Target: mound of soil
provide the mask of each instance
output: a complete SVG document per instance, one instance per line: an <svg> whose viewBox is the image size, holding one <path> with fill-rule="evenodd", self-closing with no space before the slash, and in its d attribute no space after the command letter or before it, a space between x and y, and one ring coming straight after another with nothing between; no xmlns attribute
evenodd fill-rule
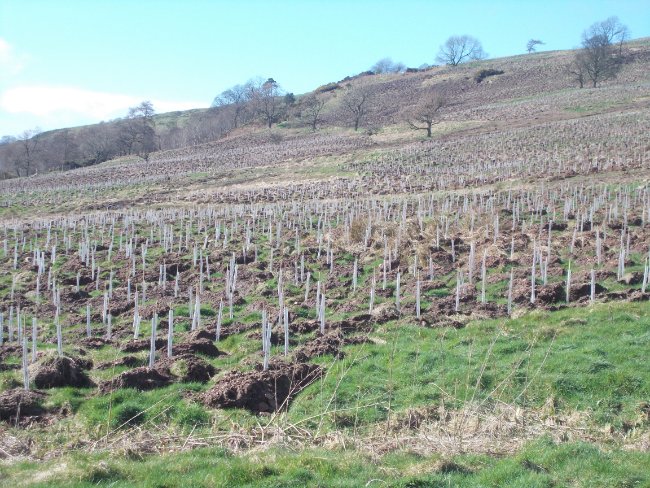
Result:
<svg viewBox="0 0 650 488"><path fill-rule="evenodd" d="M565 290L562 283L557 282L544 285L537 285L535 291L535 306L549 305L558 302L564 301L566 298ZM530 298L531 292L530 285L530 281L518 280L513 288L513 302L520 304L530 304ZM505 293L507 297L507 290Z"/></svg>
<svg viewBox="0 0 650 488"><path fill-rule="evenodd" d="M149 390L165 386L172 382L171 376L154 368L144 367L140 367L127 371L123 372L111 381L105 382L100 388L103 393L122 388L134 388L140 390Z"/></svg>
<svg viewBox="0 0 650 488"><path fill-rule="evenodd" d="M150 338L142 339L133 339L128 342L122 346L120 350L123 352L136 352L150 349ZM157 338L155 341L155 346L156 350L161 349L167 345L167 339Z"/></svg>
<svg viewBox="0 0 650 488"><path fill-rule="evenodd" d="M379 324L387 322L399 318L399 312L393 303L389 302L385 302L376 306L370 314L372 318L375 322Z"/></svg>
<svg viewBox="0 0 650 488"><path fill-rule="evenodd" d="M544 304L550 304L562 301L566 299L566 292L564 287L562 283L551 283L553 284L542 285L537 287L536 294L536 300Z"/></svg>
<svg viewBox="0 0 650 488"><path fill-rule="evenodd" d="M584 283L579 285L571 287L570 293L570 297L571 301L576 301L579 299L584 297L589 298L591 295L591 283ZM608 289L601 285L595 282L595 294L598 295L602 293L607 293Z"/></svg>
<svg viewBox="0 0 650 488"><path fill-rule="evenodd" d="M174 355L194 354L198 353L210 357L216 357L223 354L222 352L218 350L211 339L200 338L174 345L172 348Z"/></svg>
<svg viewBox="0 0 650 488"><path fill-rule="evenodd" d="M294 358L299 362L304 362L315 357L331 354L338 358L343 358L345 353L341 350L344 345L355 344L359 344L367 341L366 337L345 337L341 329L334 329L327 332L323 335L319 335L314 339L305 343L302 347L295 351Z"/></svg>
<svg viewBox="0 0 650 488"><path fill-rule="evenodd" d="M278 346L284 344L284 330L272 330L270 341L273 346ZM250 332L246 337L253 340L260 341L262 337L261 332ZM291 331L290 329L289 340L289 344L292 345L296 342L291 336Z"/></svg>
<svg viewBox="0 0 650 488"><path fill-rule="evenodd" d="M141 360L135 357L128 355L114 361L106 362L97 365L97 369L109 369L113 367L126 366L130 367L134 367L141 363Z"/></svg>
<svg viewBox="0 0 650 488"><path fill-rule="evenodd" d="M196 382L205 383L216 373L216 369L204 360L196 356L189 354L183 354L174 357L161 359L155 366L157 370L166 375L174 377L177 381L186 382Z"/></svg>
<svg viewBox="0 0 650 488"><path fill-rule="evenodd" d="M207 406L221 408L245 408L253 413L272 412L285 407L296 394L320 376L322 372L321 368L315 365L295 363L280 363L266 371L238 372L232 372L219 381L215 386L203 395L203 401Z"/></svg>
<svg viewBox="0 0 650 488"><path fill-rule="evenodd" d="M0 360L3 360L8 357L13 356L18 356L22 354L22 346L14 344L9 345L5 344L0 350Z"/></svg>
<svg viewBox="0 0 650 488"><path fill-rule="evenodd" d="M344 357L344 353L340 350L344 344L343 335L338 331L333 331L319 336L303 345L300 349L296 350L294 356L298 362L304 362L312 358L329 354L331 354L338 358Z"/></svg>
<svg viewBox="0 0 650 488"><path fill-rule="evenodd" d="M305 334L318 330L321 326L317 320L307 320L296 323L289 323L290 333Z"/></svg>
<svg viewBox="0 0 650 488"><path fill-rule="evenodd" d="M5 420L10 421L22 416L36 416L44 414L46 410L42 407L42 403L46 396L45 393L36 391L28 391L21 388L16 388L0 393L0 420Z"/></svg>
<svg viewBox="0 0 650 488"><path fill-rule="evenodd" d="M190 333L185 341L172 345L172 351L175 356L186 354L202 354L211 358L215 358L224 354L214 344L214 336L206 330L200 329L202 330L196 330ZM163 349L166 357L167 346ZM158 347L158 341L156 341L156 350ZM167 345L167 340L165 340L165 347Z"/></svg>
<svg viewBox="0 0 650 488"><path fill-rule="evenodd" d="M627 273L617 281L626 285L633 285L642 283L643 279L643 274L640 272L631 272Z"/></svg>
<svg viewBox="0 0 650 488"><path fill-rule="evenodd" d="M75 358L65 357L48 357L35 366L35 371L33 377L34 384L39 388L44 389L67 386L82 387L95 386L82 369L92 367L92 362L85 360L79 360Z"/></svg>
<svg viewBox="0 0 650 488"><path fill-rule="evenodd" d="M112 341L108 339L97 337L89 337L79 340L79 345L92 349L98 349L104 346L112 343Z"/></svg>

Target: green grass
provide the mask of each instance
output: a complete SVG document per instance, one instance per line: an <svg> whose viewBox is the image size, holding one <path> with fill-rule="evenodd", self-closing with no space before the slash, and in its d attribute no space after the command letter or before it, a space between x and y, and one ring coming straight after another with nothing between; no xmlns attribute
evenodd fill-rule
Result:
<svg viewBox="0 0 650 488"><path fill-rule="evenodd" d="M314 359L326 367L326 375L300 393L280 422L291 422L313 433L338 432L361 439L378 431L388 419L398 418L409 409L444 405L447 410L480 403L488 409L502 401L529 411L552 405L552 414L578 414L594 428L624 434L631 426L643 432L649 427L641 414L642 404L650 399L650 366L645 358L650 347L650 302L610 303L553 312L533 311L518 318L475 321L461 329L420 327L405 319L377 326L370 334L372 342L345 347L345 359L336 360L329 356ZM617 451L605 452L595 444L555 444L538 440L518 454L501 459L484 456L460 456L445 468L438 457L421 458L412 454L396 452L379 460L368 460L358 451L339 453L308 448L297 452L272 451L236 456L210 448L168 457L147 457L141 460L71 452L62 464L11 463L0 468L0 475L16 481L6 486L19 486L25 479L35 486L178 486L183 478L186 486L363 486L371 479L383 480L382 486L648 486L648 454ZM97 440L112 430L155 429L165 425L174 430L205 437L230 431L234 424L245 431L256 427L261 419L243 410L210 410L190 397L209 388L211 384L175 384L145 393L127 389L101 395L93 389L55 388L48 391L47 407L69 411L53 429L44 428L33 435L50 445L69 445L82 440ZM221 374L233 368L248 369L261 360L258 342L243 333L228 337L217 346L230 354L209 360ZM110 347L87 351L95 362L111 360L122 355ZM65 466L65 470L38 484L36 472ZM123 369L93 371L94 380L106 380ZM20 380L19 370L0 372L1 381ZM280 348L273 348L273 355L280 355Z"/></svg>
<svg viewBox="0 0 650 488"><path fill-rule="evenodd" d="M389 324L372 335L381 341L347 347L345 359L332 363L330 358L319 359L328 366L327 376L304 391L295 401L290 413L295 421L310 417L329 404L325 425L335 429L338 409L354 412L357 421L364 424L385 420L391 412L443 402L448 406L461 407L470 400L488 405L503 402L526 408L540 408L550 399L557 410L587 412L598 425L612 424L616 429L638 417L640 404L650 398L650 366L645 358L650 347L650 303L625 304L602 304L586 308L569 308L554 313L535 311L517 319L476 321L461 329L429 329L403 322ZM320 422L318 418L311 421L313 427ZM363 409L358 405L373 405Z"/></svg>
<svg viewBox="0 0 650 488"><path fill-rule="evenodd" d="M353 451L316 449L308 449L296 451L276 449L243 455L234 455L223 449L207 448L160 456L141 456L122 457L104 454L75 454L44 463L23 462L0 467L1 486L64 487L174 487L178 486L207 487L293 487L315 486L324 487L383 486L399 488L430 487L504 487L519 488L569 486L590 488L603 487L648 487L650 482L650 454L615 451L607 452L585 443L556 444L546 438L527 445L521 452L501 458L478 455L461 455L446 459L437 454L419 455L402 451L377 458L371 458Z"/></svg>

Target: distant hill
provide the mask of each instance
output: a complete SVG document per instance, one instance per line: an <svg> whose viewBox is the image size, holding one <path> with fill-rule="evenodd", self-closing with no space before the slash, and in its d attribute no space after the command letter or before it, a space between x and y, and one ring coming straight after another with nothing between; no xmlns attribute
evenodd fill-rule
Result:
<svg viewBox="0 0 650 488"><path fill-rule="evenodd" d="M602 83L599 88L578 90L567 69L575 55L575 51L551 51L478 61L456 66L441 66L399 73L373 75L370 71L336 82L326 83L289 104L279 96L273 99L278 108L272 125L278 129L276 137L289 136L292 130L307 130L313 121L310 104L316 101L322 104L317 125L323 131L347 130L353 123L353 117L344 105L345 98L355 93L364 93L367 97L359 129L370 134L403 126L418 103L432 91L443 91L449 104L440 113L440 120L448 126L481 131L496 123L502 126L525 124L537 120L563 120L603 111L620 110L647 102L647 86L650 79L650 38L642 38L625 44L622 69L616 78ZM24 145L18 141L0 146L0 174L5 178L94 165L113 158L137 153L129 143L128 120L120 119L92 125L48 131L36 136L28 172L24 159ZM213 142L241 140L241 144L248 144L251 134L267 132L259 107L250 101L242 106L234 105L157 114L153 117L155 136L151 142L152 158L169 158L154 152L176 150ZM235 125L235 111L239 117Z"/></svg>

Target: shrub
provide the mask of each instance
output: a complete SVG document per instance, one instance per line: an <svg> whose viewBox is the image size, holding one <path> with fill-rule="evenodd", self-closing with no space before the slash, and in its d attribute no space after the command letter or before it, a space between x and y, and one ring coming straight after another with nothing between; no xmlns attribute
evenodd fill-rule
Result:
<svg viewBox="0 0 650 488"><path fill-rule="evenodd" d="M493 76L504 74L504 71L500 70L492 69L483 69L479 71L474 75L474 79L477 83L481 83L484 79L488 77Z"/></svg>
<svg viewBox="0 0 650 488"><path fill-rule="evenodd" d="M145 413L141 414L142 410L141 406L136 401L129 401L114 408L114 426L127 425L136 425L142 423L145 419Z"/></svg>
<svg viewBox="0 0 650 488"><path fill-rule="evenodd" d="M324 93L336 90L336 89L340 88L340 84L333 82L323 85L316 89L317 94L318 93Z"/></svg>

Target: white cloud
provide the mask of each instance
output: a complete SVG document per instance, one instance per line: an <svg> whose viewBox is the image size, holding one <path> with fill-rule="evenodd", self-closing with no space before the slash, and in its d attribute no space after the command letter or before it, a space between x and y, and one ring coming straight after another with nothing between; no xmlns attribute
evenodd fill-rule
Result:
<svg viewBox="0 0 650 488"><path fill-rule="evenodd" d="M125 115L129 107L139 104L144 99L130 95L93 91L75 87L65 86L33 85L31 86L20 86L6 89L0 96L0 109L13 114L28 113L39 117L50 118L54 116L68 119L75 116L79 116L96 120L105 120ZM152 103L157 112L164 112L176 110L183 110L200 107L205 104L200 102L160 100L152 99Z"/></svg>
<svg viewBox="0 0 650 488"><path fill-rule="evenodd" d="M17 74L23 69L25 62L24 57L18 56L10 43L1 37L0 39L0 78L1 78L8 74L13 75Z"/></svg>

